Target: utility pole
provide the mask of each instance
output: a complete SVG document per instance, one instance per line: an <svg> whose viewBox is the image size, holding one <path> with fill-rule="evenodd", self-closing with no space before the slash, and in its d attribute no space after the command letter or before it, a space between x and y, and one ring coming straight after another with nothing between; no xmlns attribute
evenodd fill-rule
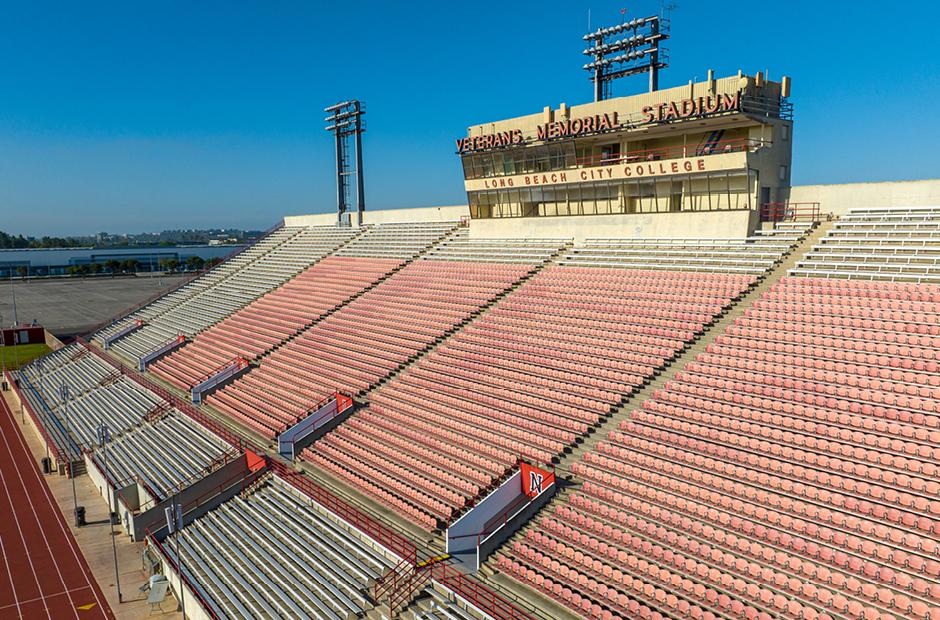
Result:
<svg viewBox="0 0 940 620"><path fill-rule="evenodd" d="M107 446L110 441L110 432L106 423L102 422L98 428L98 436L99 446L103 448L103 452L105 475L109 488L109 495L108 499L109 511L109 520L111 535L116 587L119 603L122 602L122 595L120 587L120 582L114 530L114 524L113 497L115 489L111 485L111 478L108 465Z"/></svg>

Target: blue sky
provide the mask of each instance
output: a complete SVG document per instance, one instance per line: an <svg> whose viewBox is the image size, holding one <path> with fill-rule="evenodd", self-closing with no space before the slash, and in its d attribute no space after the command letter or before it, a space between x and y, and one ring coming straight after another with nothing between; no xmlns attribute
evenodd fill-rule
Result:
<svg viewBox="0 0 940 620"><path fill-rule="evenodd" d="M333 211L335 204L332 139L323 131L323 106L356 96L367 104L366 195L370 209L465 203L454 140L471 124L539 111L544 106L588 102L592 91L581 55L589 7L595 24L618 21L621 6L634 16L658 11L659 2L333 2L0 2L0 230L36 235L139 231L183 227L268 227L285 214ZM660 78L663 88L702 78L710 67L720 75L769 69L771 78L792 75L795 112L793 183L797 184L940 177L936 144L940 143L940 47L936 32L940 9L935 3L817 2L731 3L681 0L673 15L671 65ZM631 94L645 88L640 76L615 86L615 95Z"/></svg>

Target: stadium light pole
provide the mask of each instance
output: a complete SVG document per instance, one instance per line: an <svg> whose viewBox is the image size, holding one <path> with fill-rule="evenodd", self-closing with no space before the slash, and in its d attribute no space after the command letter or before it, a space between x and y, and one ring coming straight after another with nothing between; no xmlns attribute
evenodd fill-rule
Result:
<svg viewBox="0 0 940 620"><path fill-rule="evenodd" d="M66 430L67 437L70 441L72 433L70 425L70 418L68 401L71 397L71 393L68 385L63 382L60 386L60 398L64 407ZM77 496L75 478L75 474L72 461L69 461L69 473L71 480L73 499L73 515L76 527L79 527L78 513Z"/></svg>
<svg viewBox="0 0 940 620"><path fill-rule="evenodd" d="M115 574L115 579L118 598L119 603L123 602L121 593L116 544L114 532L113 503L114 488L110 488L108 500L109 510L108 518L110 527ZM109 488L111 485L111 478L108 465L107 446L110 440L110 432L106 423L102 422L98 428L98 437L99 445L103 450L105 475Z"/></svg>

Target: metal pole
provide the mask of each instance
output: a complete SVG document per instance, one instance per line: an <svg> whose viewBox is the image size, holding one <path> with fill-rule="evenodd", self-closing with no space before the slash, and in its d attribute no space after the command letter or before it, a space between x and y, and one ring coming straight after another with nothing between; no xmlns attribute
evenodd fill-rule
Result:
<svg viewBox="0 0 940 620"><path fill-rule="evenodd" d="M338 127L339 121L334 119L335 130L334 128L336 147L337 199L338 211L338 223L342 225L343 215L346 211L345 192L345 181L343 168L342 164L345 160L343 154L343 142L344 138L341 135L341 129ZM338 111L334 113L334 117L338 116Z"/></svg>
<svg viewBox="0 0 940 620"><path fill-rule="evenodd" d="M109 493L108 501L109 509L109 514L108 518L110 527L115 574L116 587L119 603L123 602L120 586L118 563L113 523L113 496L115 489L111 487L111 478L108 463L108 457L107 446L109 439L109 430L106 424L102 423L99 429L99 441L103 448L105 475L108 481Z"/></svg>
<svg viewBox="0 0 940 620"><path fill-rule="evenodd" d="M71 434L70 419L68 403L70 396L70 388L63 382L61 385L60 394L62 398L65 416L67 438L71 441ZM79 527L78 518L78 511L76 486L75 479L74 464L70 458L68 468L73 494L73 515L76 527Z"/></svg>
<svg viewBox="0 0 940 620"><path fill-rule="evenodd" d="M46 366L41 358L36 361L40 374L40 399L44 405L48 408L46 401L44 382L45 372L44 367ZM49 451L48 440L43 442L45 446L45 455L48 460L49 457ZM18 359L17 364L18 366Z"/></svg>
<svg viewBox="0 0 940 620"><path fill-rule="evenodd" d="M659 49L660 41L657 36L660 30L659 18L651 20L651 33L654 38L654 46L650 59L649 86L649 90L651 93L658 90L658 75Z"/></svg>
<svg viewBox="0 0 940 620"><path fill-rule="evenodd" d="M10 276L10 281L12 301L13 315L13 325L14 327L18 324L17 315L15 294L15 290L13 278L13 271L11 267Z"/></svg>
<svg viewBox="0 0 940 620"><path fill-rule="evenodd" d="M174 501L172 506L173 514L173 519L176 524L176 554L179 574L180 592L179 608L182 614L183 620L186 618L183 572L183 561L181 552L180 541L182 534L182 513L181 508L178 502L178 492L174 497Z"/></svg>
<svg viewBox="0 0 940 620"><path fill-rule="evenodd" d="M356 159L357 189L357 196L359 219L360 227L362 224L365 207L363 169L362 146L362 138L361 105L359 101L355 101L355 137Z"/></svg>

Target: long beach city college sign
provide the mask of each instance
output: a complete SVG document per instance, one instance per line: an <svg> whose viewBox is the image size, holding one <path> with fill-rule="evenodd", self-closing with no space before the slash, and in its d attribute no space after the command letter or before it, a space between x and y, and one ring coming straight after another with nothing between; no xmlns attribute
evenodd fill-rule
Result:
<svg viewBox="0 0 940 620"><path fill-rule="evenodd" d="M621 122L617 111L542 124L538 126L534 136L526 136L521 129L517 129L483 135L460 138L456 140L457 153L462 154L524 145L532 141L547 142L562 139L605 133L626 126ZM740 92L732 94L725 94L713 96L703 96L653 105L643 106L641 113L641 125L652 124L706 116L740 110Z"/></svg>
<svg viewBox="0 0 940 620"><path fill-rule="evenodd" d="M523 174L499 177L465 180L465 191L478 191L564 185L594 181L624 180L642 178L653 178L671 175L704 173L725 170L736 170L746 166L746 154L742 152L733 152L710 155L664 160L622 163L552 172Z"/></svg>

